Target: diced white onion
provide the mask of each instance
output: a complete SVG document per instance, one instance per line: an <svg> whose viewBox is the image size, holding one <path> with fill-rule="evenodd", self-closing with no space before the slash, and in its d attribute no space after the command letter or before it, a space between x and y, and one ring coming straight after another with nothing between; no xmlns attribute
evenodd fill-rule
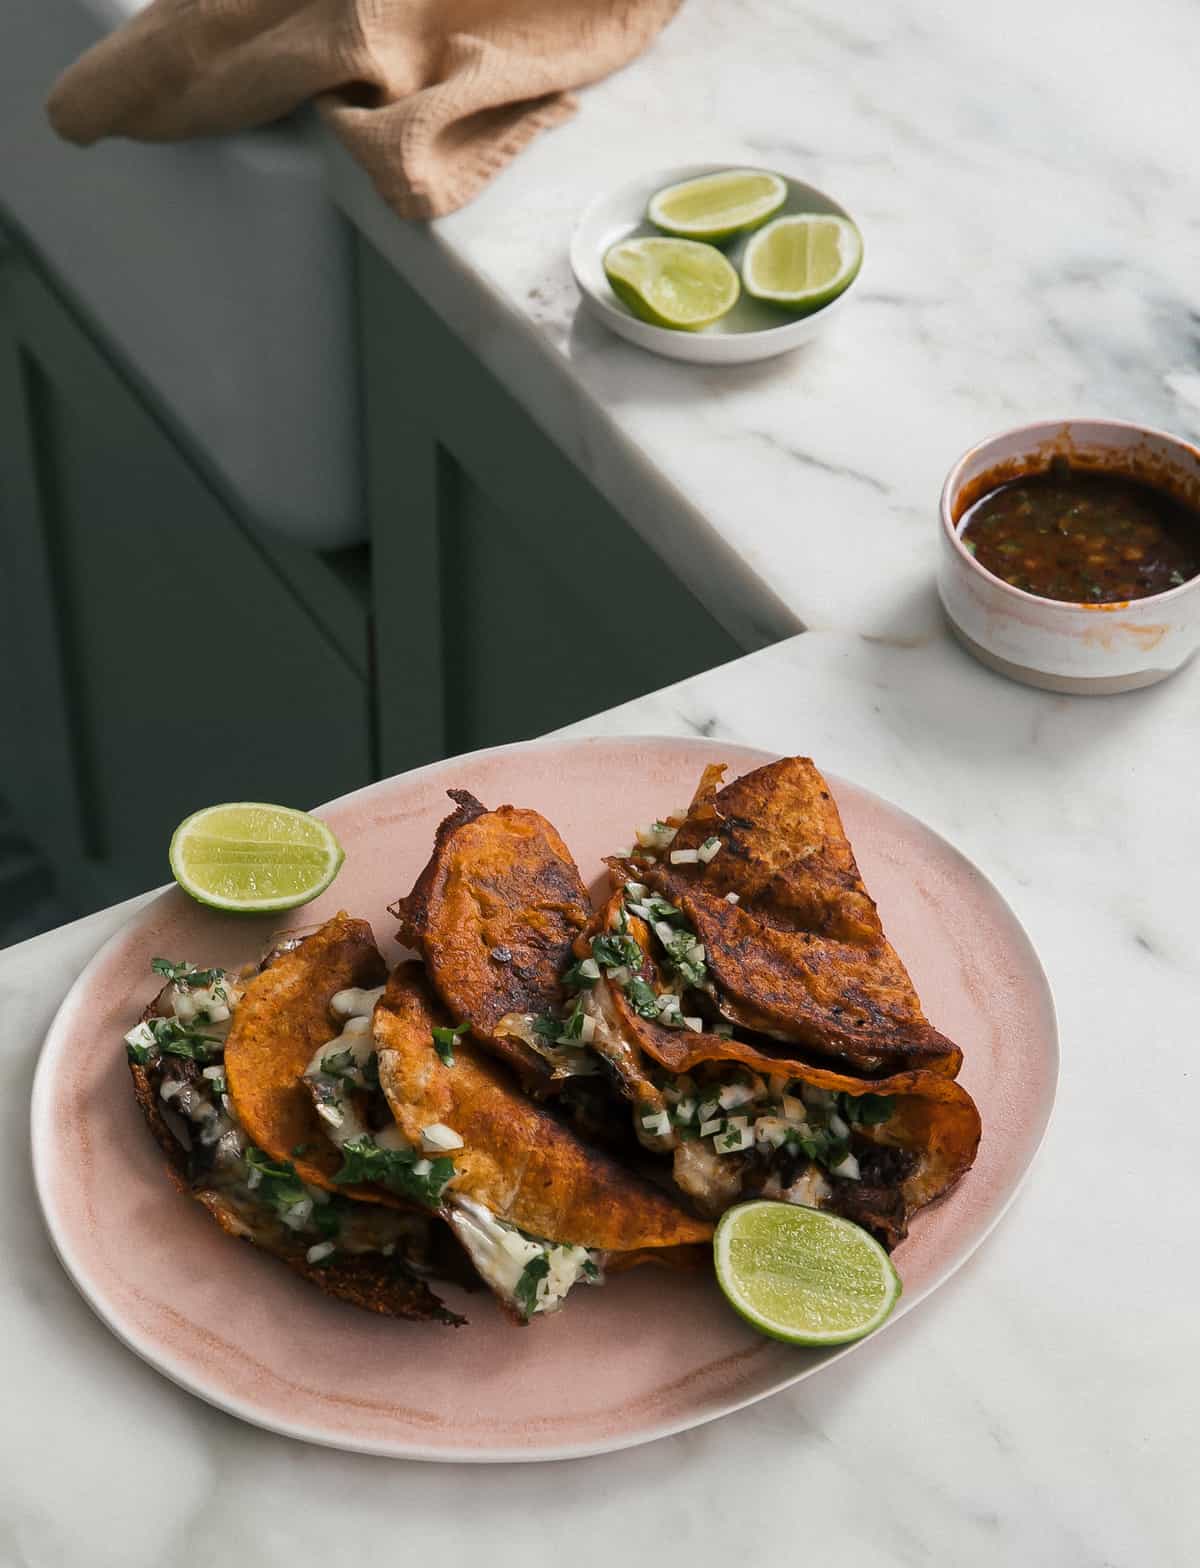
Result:
<svg viewBox="0 0 1200 1568"><path fill-rule="evenodd" d="M334 1127L340 1127L345 1119L344 1111L339 1104L333 1104L319 1103L316 1107L317 1113Z"/></svg>
<svg viewBox="0 0 1200 1568"><path fill-rule="evenodd" d="M699 1105L698 1112L698 1116L702 1122L708 1121L715 1117L720 1107L717 1100L712 1099L703 1102Z"/></svg>
<svg viewBox="0 0 1200 1568"><path fill-rule="evenodd" d="M670 1120L666 1111L660 1111L641 1118L641 1124L644 1130L656 1136L666 1136L671 1130Z"/></svg>
<svg viewBox="0 0 1200 1568"><path fill-rule="evenodd" d="M677 1101L674 1112L676 1121L684 1123L691 1121L696 1109L696 1101L694 1097L684 1096Z"/></svg>
<svg viewBox="0 0 1200 1568"><path fill-rule="evenodd" d="M585 1014L581 1020L579 1039L583 1044L590 1044L594 1039L596 1031L596 1022L593 1016Z"/></svg>
<svg viewBox="0 0 1200 1568"><path fill-rule="evenodd" d="M802 1096L806 1104L811 1106L826 1107L832 1106L835 1102L834 1092L804 1083L801 1088Z"/></svg>
<svg viewBox="0 0 1200 1568"><path fill-rule="evenodd" d="M141 1022L124 1035L125 1043L129 1046L154 1048L157 1042L150 1026L147 1022Z"/></svg>
<svg viewBox="0 0 1200 1568"><path fill-rule="evenodd" d="M749 1117L742 1115L737 1115L726 1118L726 1127L730 1130L740 1130L746 1128L749 1123Z"/></svg>
<svg viewBox="0 0 1200 1568"><path fill-rule="evenodd" d="M746 1104L754 1098L753 1092L747 1085L735 1082L722 1087L718 1095L718 1102L722 1108L727 1110Z"/></svg>
<svg viewBox="0 0 1200 1568"><path fill-rule="evenodd" d="M720 839L715 837L710 837L699 847L697 854L700 861L705 864L710 863L719 852L722 846Z"/></svg>
<svg viewBox="0 0 1200 1568"><path fill-rule="evenodd" d="M231 1016L230 1008L225 1004L218 1002L209 1005L206 1010L210 1021L214 1023L221 1023L229 1020Z"/></svg>
<svg viewBox="0 0 1200 1568"><path fill-rule="evenodd" d="M288 1208L281 1216L283 1223L293 1230L300 1230L308 1223L314 1206L311 1198L306 1197Z"/></svg>
<svg viewBox="0 0 1200 1568"><path fill-rule="evenodd" d="M721 1118L710 1119L702 1120L699 1130L701 1136L705 1137L719 1132L724 1124Z"/></svg>
<svg viewBox="0 0 1200 1568"><path fill-rule="evenodd" d="M632 977L631 969L623 965L608 970L607 975L611 982L622 988L627 985Z"/></svg>
<svg viewBox="0 0 1200 1568"><path fill-rule="evenodd" d="M791 1122L802 1123L806 1121L806 1108L802 1099L791 1095L783 1094L781 1102L781 1111L785 1119Z"/></svg>
<svg viewBox="0 0 1200 1568"><path fill-rule="evenodd" d="M787 1141L790 1131L788 1123L778 1116L763 1116L756 1120L754 1126L754 1134L756 1141L776 1149Z"/></svg>
<svg viewBox="0 0 1200 1568"><path fill-rule="evenodd" d="M748 1127L731 1128L715 1140L715 1148L719 1154L730 1154L742 1151L751 1147L754 1141L753 1131Z"/></svg>
<svg viewBox="0 0 1200 1568"><path fill-rule="evenodd" d="M330 1256L336 1250L335 1243L331 1241L324 1241L308 1248L306 1252L306 1259L309 1264L315 1264Z"/></svg>
<svg viewBox="0 0 1200 1568"><path fill-rule="evenodd" d="M695 849L681 849L670 851L670 861L672 865L695 864L699 863L699 852Z"/></svg>
<svg viewBox="0 0 1200 1568"><path fill-rule="evenodd" d="M684 1015L682 1020L685 1027L693 1032L699 1033L703 1033L703 1021L700 1016Z"/></svg>
<svg viewBox="0 0 1200 1568"><path fill-rule="evenodd" d="M248 1170L246 1181L246 1185L249 1190L254 1190L260 1183L262 1179L262 1173L260 1169L252 1166Z"/></svg>
<svg viewBox="0 0 1200 1568"><path fill-rule="evenodd" d="M463 1139L455 1130L445 1124L438 1122L422 1128L421 1133L423 1144L427 1150L445 1151L463 1148Z"/></svg>
<svg viewBox="0 0 1200 1568"><path fill-rule="evenodd" d="M432 1162L427 1159L419 1159L412 1165L412 1171L415 1176L423 1177L429 1174L432 1169Z"/></svg>
<svg viewBox="0 0 1200 1568"><path fill-rule="evenodd" d="M668 947L677 935L674 930L666 921L656 921L653 928L656 935L664 947Z"/></svg>
<svg viewBox="0 0 1200 1568"><path fill-rule="evenodd" d="M839 1140L846 1140L849 1136L850 1130L848 1125L838 1113L834 1112L829 1115L827 1125L830 1132Z"/></svg>
<svg viewBox="0 0 1200 1568"><path fill-rule="evenodd" d="M648 897L649 890L646 885L636 882L629 881L625 885L625 893L630 897L638 901L643 901Z"/></svg>
<svg viewBox="0 0 1200 1568"><path fill-rule="evenodd" d="M732 905L737 905L740 901L740 895L735 892L726 893L726 902Z"/></svg>
<svg viewBox="0 0 1200 1568"><path fill-rule="evenodd" d="M177 1080L165 1080L161 1085L159 1093L162 1100L169 1101L179 1094L184 1087L183 1083Z"/></svg>
<svg viewBox="0 0 1200 1568"><path fill-rule="evenodd" d="M583 960L579 966L579 972L581 976L593 980L599 979L600 975L600 970L597 962L594 958L590 957Z"/></svg>
<svg viewBox="0 0 1200 1568"><path fill-rule="evenodd" d="M224 1073L224 1067L218 1064L214 1064L204 1068L202 1074L205 1079L214 1080L221 1078Z"/></svg>
<svg viewBox="0 0 1200 1568"><path fill-rule="evenodd" d="M859 1164L856 1158L852 1153L848 1153L845 1157L837 1166L831 1167L831 1173L840 1177L847 1179L857 1180L861 1179L861 1174Z"/></svg>

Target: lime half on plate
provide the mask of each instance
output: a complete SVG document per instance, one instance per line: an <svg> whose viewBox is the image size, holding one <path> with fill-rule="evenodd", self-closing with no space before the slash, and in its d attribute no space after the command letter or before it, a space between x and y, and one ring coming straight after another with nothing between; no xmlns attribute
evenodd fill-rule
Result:
<svg viewBox="0 0 1200 1568"><path fill-rule="evenodd" d="M252 913L288 910L306 903L328 887L343 863L344 852L329 828L318 819L297 809L257 802L237 802L206 807L186 818L174 832L169 853L171 870L179 886L199 902L227 911Z"/></svg>
<svg viewBox="0 0 1200 1568"><path fill-rule="evenodd" d="M863 253L862 238L856 226L847 219L829 214L799 214L776 219L754 234L748 242L742 262L742 277L747 291L751 296L789 309L797 315L810 314L831 302L853 282L861 265Z"/></svg>
<svg viewBox="0 0 1200 1568"><path fill-rule="evenodd" d="M901 1293L901 1282L884 1249L864 1230L847 1220L822 1211L778 1201L757 1200L729 1209L718 1223L714 1241L715 1270L719 1284L733 1307L762 1333L791 1344L814 1347L844 1344L864 1337L886 1321Z"/></svg>
<svg viewBox="0 0 1200 1568"><path fill-rule="evenodd" d="M761 224L781 208L787 198L788 184L778 175L765 171L746 169L728 169L677 183L660 190L651 198L647 211L648 219L666 234L717 243Z"/></svg>
<svg viewBox="0 0 1200 1568"><path fill-rule="evenodd" d="M603 260L604 272L615 293L636 316L655 325L680 330L698 330L715 322L728 312L739 298L740 288L737 272L722 253L709 244L672 238L644 237L620 241L607 251Z"/></svg>

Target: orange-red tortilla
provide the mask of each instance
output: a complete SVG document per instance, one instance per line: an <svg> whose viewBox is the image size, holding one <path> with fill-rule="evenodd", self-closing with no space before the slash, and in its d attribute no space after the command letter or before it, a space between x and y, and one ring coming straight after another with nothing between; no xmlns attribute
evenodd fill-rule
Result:
<svg viewBox="0 0 1200 1568"><path fill-rule="evenodd" d="M451 790L457 809L438 826L433 854L409 895L392 908L402 921L398 939L423 955L434 990L456 1022L468 1022L476 1039L527 1079L549 1088L549 1071L544 1060L523 1041L496 1028L507 1014L543 1014L555 1010L563 999L560 978L574 939L591 917L590 901L573 858L555 828L537 812L505 805L490 811L466 791Z"/></svg>
<svg viewBox="0 0 1200 1568"><path fill-rule="evenodd" d="M227 1038L224 1056L227 1085L234 1111L249 1140L275 1160L290 1161L303 1181L367 1201L400 1203L381 1189L365 1186L337 1186L332 1179L342 1164L339 1152L326 1137L311 1097L300 1080L318 1048L335 1038L342 1028L329 1009L334 994L347 988L375 988L384 982L387 970L368 923L341 912L292 949L284 951L246 985Z"/></svg>
<svg viewBox="0 0 1200 1568"><path fill-rule="evenodd" d="M857 1074L876 1075L920 1067L954 1077L961 1064L961 1051L926 1020L909 976L884 933L875 904L866 891L830 789L810 758L791 757L766 765L718 789L723 767L708 767L668 850L652 858L644 850L613 866L619 876L644 882L679 908L702 944L724 1017L736 1025L786 1041ZM669 857L679 851L697 851L710 840L718 845L711 861L676 865Z"/></svg>
<svg viewBox="0 0 1200 1568"><path fill-rule="evenodd" d="M453 1066L442 1062L430 1031L445 1018L434 1005L419 964L405 964L395 969L374 1014L374 1035L379 1054L380 1081L397 1124L411 1144L420 1147L423 1128L438 1122L461 1136L464 1146L453 1153L456 1173L448 1188L476 1200L500 1218L536 1237L614 1253L651 1252L709 1240L712 1225L689 1214L668 1196L581 1140L547 1110L525 1098L501 1068L465 1037L455 1046Z"/></svg>

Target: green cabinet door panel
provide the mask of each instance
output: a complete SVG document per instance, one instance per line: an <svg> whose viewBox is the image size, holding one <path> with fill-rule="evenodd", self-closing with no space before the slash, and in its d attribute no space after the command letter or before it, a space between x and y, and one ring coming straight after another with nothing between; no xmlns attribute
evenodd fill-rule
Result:
<svg viewBox="0 0 1200 1568"><path fill-rule="evenodd" d="M240 524L41 280L11 249L0 261L0 502L4 530L3 743L0 785L26 830L48 855L80 910L164 881L170 831L187 811L221 799L260 798L306 807L368 782L373 775L368 685L354 658L316 621L255 535Z"/></svg>
<svg viewBox="0 0 1200 1568"><path fill-rule="evenodd" d="M457 751L537 735L740 656L743 650L451 330L361 237L357 255L368 505L372 544L379 745L382 769L388 773Z"/></svg>

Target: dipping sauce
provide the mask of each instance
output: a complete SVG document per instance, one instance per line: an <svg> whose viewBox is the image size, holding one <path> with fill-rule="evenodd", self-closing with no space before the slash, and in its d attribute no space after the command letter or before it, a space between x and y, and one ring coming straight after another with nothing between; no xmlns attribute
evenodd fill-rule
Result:
<svg viewBox="0 0 1200 1568"><path fill-rule="evenodd" d="M1200 516L1165 491L1117 474L1072 467L1065 459L1055 458L1046 471L1009 481L984 495L968 509L958 535L964 545L988 571L1013 586L1044 598L1073 603L1127 602L1164 592L1200 574Z"/></svg>

